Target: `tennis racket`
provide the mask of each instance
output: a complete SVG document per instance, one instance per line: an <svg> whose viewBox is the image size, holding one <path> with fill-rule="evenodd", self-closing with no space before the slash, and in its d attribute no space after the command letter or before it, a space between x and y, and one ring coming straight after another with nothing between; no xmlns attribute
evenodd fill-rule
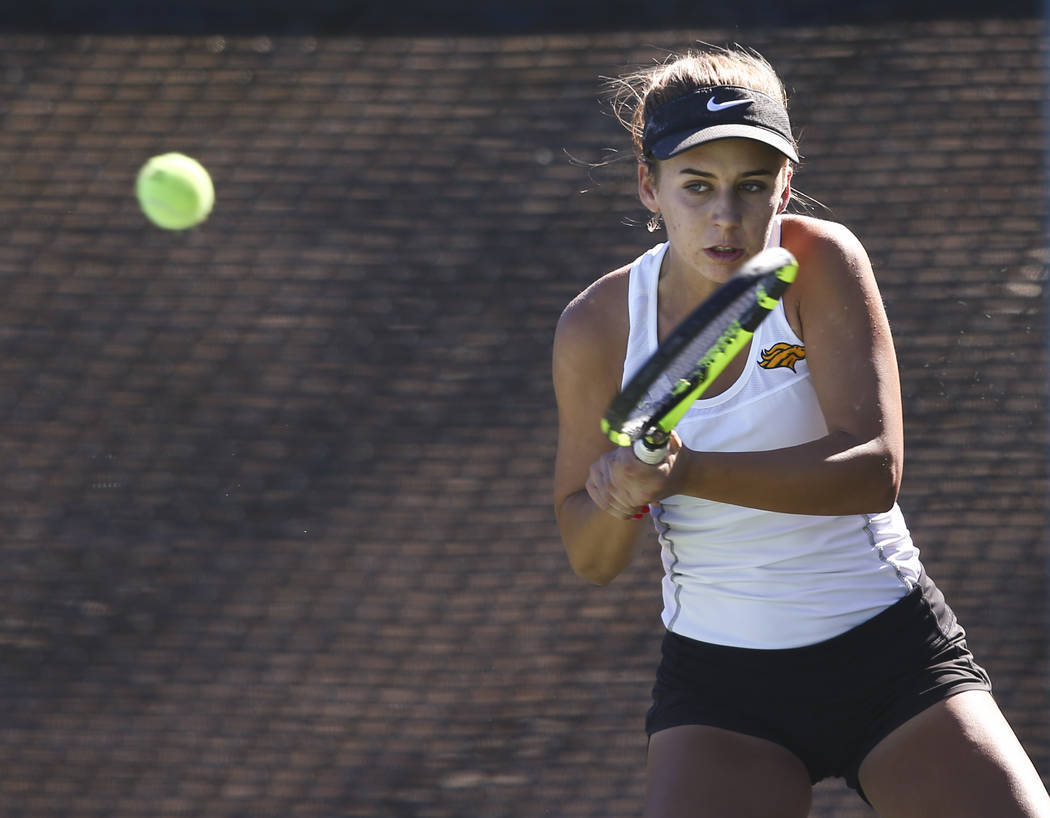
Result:
<svg viewBox="0 0 1050 818"><path fill-rule="evenodd" d="M743 264L738 271L678 325L612 401L601 421L601 429L615 444L632 447L637 457L646 463L657 464L665 458L671 432L689 408L748 343L757 328L775 307L797 274L798 265L793 255L784 248L774 247L762 251Z"/></svg>

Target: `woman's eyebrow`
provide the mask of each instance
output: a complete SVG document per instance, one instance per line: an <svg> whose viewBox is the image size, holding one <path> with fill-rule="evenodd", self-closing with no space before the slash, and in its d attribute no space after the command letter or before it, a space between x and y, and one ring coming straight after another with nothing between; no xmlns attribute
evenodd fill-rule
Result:
<svg viewBox="0 0 1050 818"><path fill-rule="evenodd" d="M691 168L684 168L679 171L680 173L704 177L716 178L716 174L709 172ZM764 169L758 169L743 172L739 175L743 176L774 176L774 172Z"/></svg>

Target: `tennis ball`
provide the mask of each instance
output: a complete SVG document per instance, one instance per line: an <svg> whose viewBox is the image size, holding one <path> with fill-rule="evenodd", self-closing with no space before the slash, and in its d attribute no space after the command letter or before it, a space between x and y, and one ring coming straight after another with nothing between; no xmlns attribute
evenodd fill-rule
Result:
<svg viewBox="0 0 1050 818"><path fill-rule="evenodd" d="M184 230L199 224L207 218L214 204L214 190L211 178L206 169L194 159L183 154L173 152L152 157L143 165L138 174L136 184L136 194L142 210L149 220L158 227L169 230Z"/></svg>

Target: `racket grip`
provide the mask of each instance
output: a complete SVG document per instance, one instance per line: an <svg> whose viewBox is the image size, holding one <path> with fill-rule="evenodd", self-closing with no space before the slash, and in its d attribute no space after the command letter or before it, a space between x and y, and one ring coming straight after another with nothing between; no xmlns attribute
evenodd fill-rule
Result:
<svg viewBox="0 0 1050 818"><path fill-rule="evenodd" d="M668 445L666 442L656 448L650 448L646 443L642 437L634 441L633 450L636 457L641 461L651 465L655 465L661 463L666 457L668 450Z"/></svg>

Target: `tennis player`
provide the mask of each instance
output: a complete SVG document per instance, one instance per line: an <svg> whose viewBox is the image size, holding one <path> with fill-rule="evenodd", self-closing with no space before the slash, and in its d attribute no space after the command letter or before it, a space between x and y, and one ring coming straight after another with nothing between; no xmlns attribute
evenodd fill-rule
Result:
<svg viewBox="0 0 1050 818"><path fill-rule="evenodd" d="M859 241L840 224L786 213L797 155L783 84L764 58L748 49L705 47L621 80L615 108L634 139L640 202L664 223L668 240L592 284L566 307L556 331L553 365L559 420L554 502L561 533L573 570L592 582L605 585L628 566L644 528L654 524L662 550L665 639L646 726L649 736L647 818L803 818L810 809L812 783L841 776L884 818L1050 818L1050 800L1043 782L991 696L989 676L970 654L963 629L923 566L896 502L901 477L903 444L900 390L893 343L869 259ZM744 351L681 420L664 463L649 467L603 437L598 423L611 399L668 332L746 259L779 243L799 260L798 278Z"/></svg>

